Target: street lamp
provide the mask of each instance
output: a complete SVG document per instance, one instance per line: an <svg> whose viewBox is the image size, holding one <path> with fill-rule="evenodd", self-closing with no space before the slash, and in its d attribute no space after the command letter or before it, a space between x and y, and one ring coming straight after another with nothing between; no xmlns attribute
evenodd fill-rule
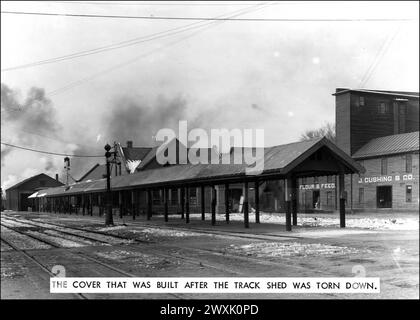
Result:
<svg viewBox="0 0 420 320"><path fill-rule="evenodd" d="M106 159L106 177L107 181L106 200L106 217L105 226L110 226L114 225L113 221L112 208L111 196L110 175L110 158L112 154L110 151L112 147L108 144L106 144L104 148L106 151L105 155Z"/></svg>

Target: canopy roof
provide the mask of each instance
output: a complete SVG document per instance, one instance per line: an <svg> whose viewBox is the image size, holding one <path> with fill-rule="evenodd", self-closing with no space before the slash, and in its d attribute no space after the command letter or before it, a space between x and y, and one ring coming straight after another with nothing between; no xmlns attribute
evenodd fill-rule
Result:
<svg viewBox="0 0 420 320"><path fill-rule="evenodd" d="M111 177L111 190L157 187L168 187L188 184L192 185L218 183L224 183L251 180L258 178L264 179L285 177L291 174L295 174L299 176L307 176L314 175L313 171L308 171L308 166L301 166L305 162L318 162L310 157L318 151L327 152L331 160L325 161L315 174L324 175L338 173L338 168L346 174L364 172L364 168L345 153L324 137L316 139L271 147L263 148L263 170L256 175L248 171L255 165L239 164L183 164L164 166L159 168L140 171L129 175ZM92 181L76 183L71 185L47 189L40 191L47 196L71 195L96 192L104 192L106 188L106 178ZM323 160L318 160L319 164Z"/></svg>

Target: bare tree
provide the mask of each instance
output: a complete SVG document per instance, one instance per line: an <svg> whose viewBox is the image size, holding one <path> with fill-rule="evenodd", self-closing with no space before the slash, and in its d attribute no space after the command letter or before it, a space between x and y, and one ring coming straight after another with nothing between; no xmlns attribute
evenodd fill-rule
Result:
<svg viewBox="0 0 420 320"><path fill-rule="evenodd" d="M301 136L300 139L301 141L308 140L321 137L325 137L334 142L335 142L336 136L335 128L335 124L331 123L326 123L325 125L317 129L306 130Z"/></svg>

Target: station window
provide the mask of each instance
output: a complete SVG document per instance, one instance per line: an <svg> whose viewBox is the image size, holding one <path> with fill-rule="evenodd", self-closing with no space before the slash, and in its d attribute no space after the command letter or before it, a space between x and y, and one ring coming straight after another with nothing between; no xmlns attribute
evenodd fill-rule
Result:
<svg viewBox="0 0 420 320"><path fill-rule="evenodd" d="M412 187L411 185L407 185L406 188L406 202L412 202Z"/></svg>
<svg viewBox="0 0 420 320"><path fill-rule="evenodd" d="M332 205L333 201L333 195L331 191L327 191L327 205Z"/></svg>
<svg viewBox="0 0 420 320"><path fill-rule="evenodd" d="M404 133L406 130L406 115L407 111L406 106L405 104L400 104L399 107L399 114L398 121L399 133Z"/></svg>
<svg viewBox="0 0 420 320"><path fill-rule="evenodd" d="M327 183L332 183L333 181L333 176L329 175L328 177L327 175Z"/></svg>
<svg viewBox="0 0 420 320"><path fill-rule="evenodd" d="M193 187L195 188L191 188L189 189L190 197L190 205L195 206L193 205L197 205L197 188Z"/></svg>
<svg viewBox="0 0 420 320"><path fill-rule="evenodd" d="M385 102L380 102L378 106L378 113L381 114L385 114L389 113L389 108L387 103Z"/></svg>
<svg viewBox="0 0 420 320"><path fill-rule="evenodd" d="M172 188L171 191L170 195L171 197L171 204L173 204L173 205L178 203L178 189L174 188Z"/></svg>
<svg viewBox="0 0 420 320"><path fill-rule="evenodd" d="M365 101L364 97L359 97L359 106L364 106L365 105Z"/></svg>
<svg viewBox="0 0 420 320"><path fill-rule="evenodd" d="M152 194L152 198L153 204L159 205L160 204L161 204L160 190L153 190Z"/></svg>
<svg viewBox="0 0 420 320"><path fill-rule="evenodd" d="M387 175L387 171L388 163L387 158L382 158L381 161L381 175Z"/></svg>
<svg viewBox="0 0 420 320"><path fill-rule="evenodd" d="M406 173L412 173L412 156L411 154L407 154L405 158L406 169Z"/></svg>
<svg viewBox="0 0 420 320"><path fill-rule="evenodd" d="M364 202L364 188L359 188L359 204L365 203Z"/></svg>

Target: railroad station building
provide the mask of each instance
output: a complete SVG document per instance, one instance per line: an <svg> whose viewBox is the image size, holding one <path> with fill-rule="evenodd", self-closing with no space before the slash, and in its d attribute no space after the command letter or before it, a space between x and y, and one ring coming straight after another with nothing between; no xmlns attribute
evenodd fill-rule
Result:
<svg viewBox="0 0 420 320"><path fill-rule="evenodd" d="M115 142L115 163L111 171L112 209L116 215L145 215L149 218L155 214L164 214L167 221L169 214L179 214L189 222L189 214L201 213L203 220L205 212L211 212L213 224L217 213L223 213L228 223L230 212L244 212L245 227L249 225L248 214L253 211L258 224L260 211L286 213L286 225L291 228L291 215L295 225L298 212L340 212L340 225L345 226L345 211L401 211L419 210L419 114L418 93L410 92L351 89L338 88L334 94L336 107L336 143L323 138L264 148L264 172L255 176L245 174L246 165L204 164L159 164L157 160L158 147L134 147L130 140L125 147ZM75 184L42 191L44 207L51 212L63 211L70 213L103 214L106 200L106 165L97 164ZM174 138L170 143L175 143L178 154L189 149ZM231 156L244 152L244 148L232 148L229 152ZM214 149L207 149L209 155L214 153L220 157Z"/></svg>
<svg viewBox="0 0 420 320"><path fill-rule="evenodd" d="M111 207L115 214L132 216L145 215L148 219L157 214L163 214L167 222L169 214L180 214L188 224L190 214L199 213L204 221L206 212L211 212L211 223L215 225L217 212L222 214L223 220L229 221L229 214L237 210L244 213L244 225L249 228L249 211L255 211L255 222L259 224L260 204L261 199L263 210L266 205L263 195L268 189L282 194L278 205L286 214L286 229L290 231L292 226L297 224L298 203L297 198L297 183L302 177L338 175L340 196L339 206L341 227L345 226L344 178L346 174L362 173L365 169L326 138L317 139L263 148L262 160L264 164L262 172L252 174L252 166L245 163L193 164L160 164L157 160L158 152L165 152L171 143L177 143L177 151L185 147L176 138L162 149L155 148L141 160L136 171L131 174L112 175L110 180L111 188L111 196L106 191L107 179L87 180L65 186L46 189L38 196L45 211L84 214L104 214L106 201L112 200ZM231 156L240 151L243 157L245 148L231 149ZM203 148L196 151L201 153Z"/></svg>

